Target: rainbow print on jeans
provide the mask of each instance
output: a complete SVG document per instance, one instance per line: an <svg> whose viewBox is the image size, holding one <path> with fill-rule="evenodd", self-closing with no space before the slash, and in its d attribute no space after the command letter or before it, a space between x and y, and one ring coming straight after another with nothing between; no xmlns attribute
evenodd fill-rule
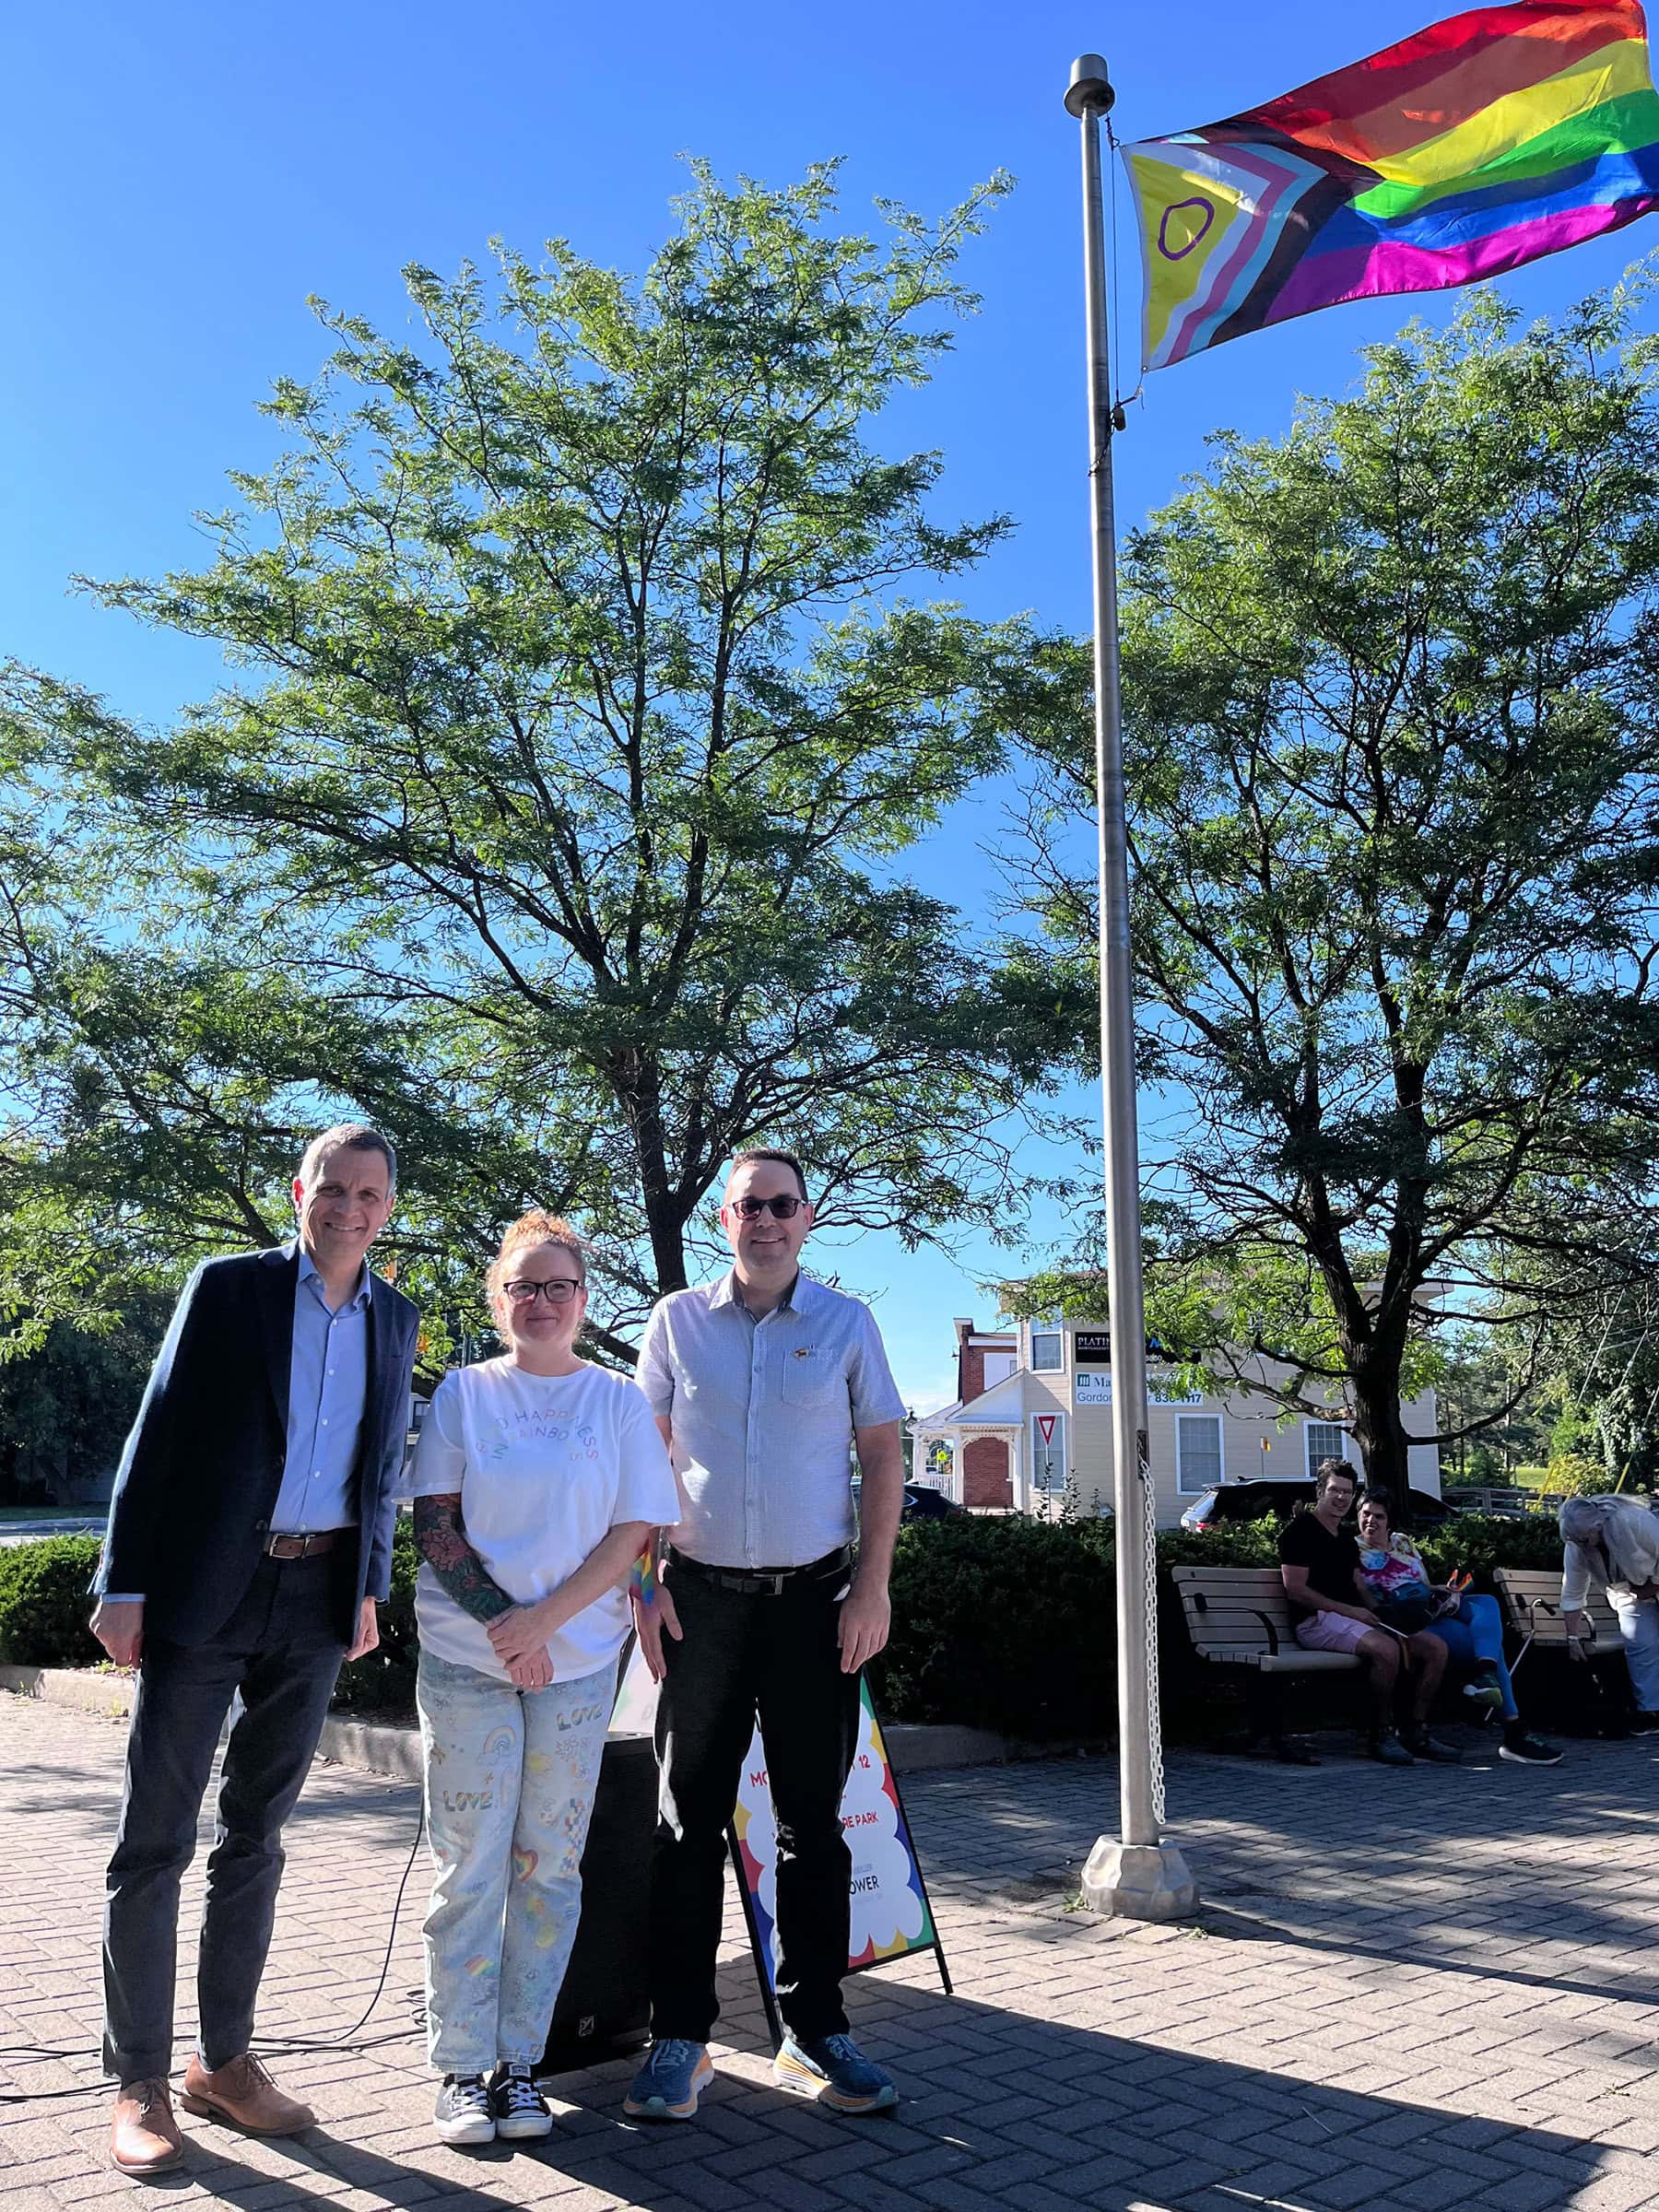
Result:
<svg viewBox="0 0 1659 2212"><path fill-rule="evenodd" d="M1659 205L1659 117L1640 0L1512 0L1444 20L1377 54L1218 124L1122 148L1138 207L1146 279L1143 365L1156 369L1258 328L1350 300L1448 288L1488 277L1626 225Z"/></svg>

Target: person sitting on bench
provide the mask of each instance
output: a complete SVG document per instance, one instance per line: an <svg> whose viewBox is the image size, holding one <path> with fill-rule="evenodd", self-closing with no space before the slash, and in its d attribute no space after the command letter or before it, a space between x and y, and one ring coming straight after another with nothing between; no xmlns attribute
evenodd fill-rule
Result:
<svg viewBox="0 0 1659 2212"><path fill-rule="evenodd" d="M1462 1754L1430 1737L1425 1723L1447 1661L1447 1646L1440 1640L1418 1633L1407 1636L1385 1629L1373 1608L1360 1572L1358 1544L1341 1524L1352 1506L1358 1487L1352 1469L1343 1461L1329 1457L1317 1467L1314 1506L1294 1517L1280 1533L1279 1548L1283 1583L1296 1622L1295 1634L1304 1648L1349 1653L1360 1658L1368 1668L1372 1707L1369 1748L1371 1757L1395 1766L1412 1763L1414 1758L1455 1764ZM1402 1665L1413 1680L1413 1712L1403 1740L1393 1725L1394 1704Z"/></svg>
<svg viewBox="0 0 1659 2212"><path fill-rule="evenodd" d="M1384 1492L1368 1489L1360 1496L1358 1511L1360 1572L1383 1625L1409 1633L1420 1630L1443 1641L1452 1659L1473 1671L1465 1696L1502 1710L1504 1726L1499 1758L1516 1763L1548 1766L1560 1762L1561 1752L1527 1731L1520 1717L1504 1653L1501 1614L1497 1600L1488 1594L1434 1588L1421 1554L1407 1535L1392 1530L1389 1503Z"/></svg>

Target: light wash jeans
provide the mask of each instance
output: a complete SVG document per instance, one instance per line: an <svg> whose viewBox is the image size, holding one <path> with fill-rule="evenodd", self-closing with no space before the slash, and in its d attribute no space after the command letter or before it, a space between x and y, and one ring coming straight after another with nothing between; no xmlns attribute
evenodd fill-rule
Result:
<svg viewBox="0 0 1659 2212"><path fill-rule="evenodd" d="M1638 1600L1631 1591L1613 1588L1607 1594L1619 1623L1637 1707L1646 1712L1659 1712L1659 1600Z"/></svg>
<svg viewBox="0 0 1659 2212"><path fill-rule="evenodd" d="M429 2061L442 2074L488 2073L499 2063L535 2065L540 2060L576 1933L581 1900L580 1869L615 1691L615 1664L591 1676L530 1691L422 1651L416 1692L424 1749L428 1833L436 1873L425 1925Z"/></svg>

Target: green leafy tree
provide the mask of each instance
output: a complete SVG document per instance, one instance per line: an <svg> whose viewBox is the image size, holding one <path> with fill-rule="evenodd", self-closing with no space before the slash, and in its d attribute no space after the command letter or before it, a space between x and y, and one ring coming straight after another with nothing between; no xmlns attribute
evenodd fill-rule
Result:
<svg viewBox="0 0 1659 2212"><path fill-rule="evenodd" d="M1659 1057L1653 984L1659 836L1659 434L1655 341L1635 331L1641 283L1526 330L1499 296L1477 292L1443 334L1415 327L1368 354L1364 384L1342 401L1305 403L1282 441L1218 436L1208 471L1128 543L1124 624L1135 936L1147 1073L1184 1107L1152 1207L1150 1326L1226 1373L1267 1360L1288 1404L1343 1406L1371 1477L1399 1493L1406 1477L1401 1394L1433 1366L1423 1339L1442 1320L1539 1330L1586 1290L1638 1272L1631 1226L1652 1217ZM1045 918L1062 952L1082 959L1093 924L1092 884L1067 868L1066 816L1089 802L1082 654L1055 642L1023 677L1028 730L1055 773L1059 805L1035 822Z"/></svg>
<svg viewBox="0 0 1659 2212"><path fill-rule="evenodd" d="M237 509L209 521L218 554L202 572L101 586L107 603L219 644L249 675L167 732L137 732L85 698L38 687L26 707L65 775L95 781L117 812L135 917L109 982L138 1021L131 1055L154 1077L167 1041L141 1018L155 990L199 994L206 1032L159 1088L173 1147L157 1172L182 1194L203 1153L234 1186L185 1241L267 1207L279 1152L313 1101L376 1112L402 1143L411 1262L465 1274L528 1200L575 1213L602 1248L594 1342L617 1357L650 1300L688 1281L712 1185L734 1147L763 1137L794 1143L812 1161L831 1226L894 1226L914 1241L975 1221L1014 1234L1026 1186L1000 1129L1043 1093L1053 1040L1053 995L1030 963L997 971L948 908L902 879L898 856L1002 756L998 701L1027 638L912 593L971 571L1008 524L934 520L939 457L877 451L866 428L895 394L924 383L971 297L955 265L1006 181L994 180L935 226L888 205L884 242L837 232L830 169L782 192L696 171L676 233L636 282L553 242L539 267L501 248L493 276L406 272L419 330L412 339L320 308L337 349L315 383L281 382L268 406L287 450L266 473L236 477ZM112 1048L83 997L58 1048L106 1084ZM103 1091L86 1119L125 1147L158 1117Z"/></svg>

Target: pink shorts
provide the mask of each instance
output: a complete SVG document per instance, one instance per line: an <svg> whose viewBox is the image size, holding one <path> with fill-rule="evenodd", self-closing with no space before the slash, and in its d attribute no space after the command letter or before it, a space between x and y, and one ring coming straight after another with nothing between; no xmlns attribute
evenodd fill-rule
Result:
<svg viewBox="0 0 1659 2212"><path fill-rule="evenodd" d="M1371 1631L1368 1624L1335 1612L1321 1611L1298 1623L1294 1631L1298 1641L1307 1649L1350 1653L1356 1651L1363 1637Z"/></svg>

